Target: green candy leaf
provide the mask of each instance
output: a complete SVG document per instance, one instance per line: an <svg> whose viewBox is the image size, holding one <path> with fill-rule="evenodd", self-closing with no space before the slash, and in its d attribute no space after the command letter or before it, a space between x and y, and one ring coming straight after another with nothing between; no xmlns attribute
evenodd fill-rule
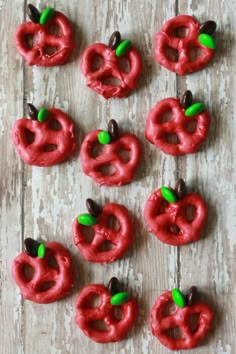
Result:
<svg viewBox="0 0 236 354"><path fill-rule="evenodd" d="M97 224L98 222L97 218L90 214L84 213L86 214L81 214L77 217L77 221L81 224L87 226L93 226Z"/></svg>
<svg viewBox="0 0 236 354"><path fill-rule="evenodd" d="M172 291L172 298L174 302L177 306L183 308L187 306L185 305L187 305L185 296L178 288L174 288Z"/></svg>
<svg viewBox="0 0 236 354"><path fill-rule="evenodd" d="M44 9L40 16L40 20L39 21L41 25L43 25L47 24L51 21L55 14L55 10L54 9L49 7L49 8Z"/></svg>
<svg viewBox="0 0 236 354"><path fill-rule="evenodd" d="M121 42L117 47L115 52L116 56L120 57L126 54L131 48L131 41L127 40L125 40Z"/></svg>
<svg viewBox="0 0 236 354"><path fill-rule="evenodd" d="M189 107L185 110L185 116L189 116L187 117L193 116L197 114L201 113L206 110L205 105L203 103L199 102L195 103Z"/></svg>
<svg viewBox="0 0 236 354"><path fill-rule="evenodd" d="M130 295L126 292L120 292L116 294L111 297L110 302L113 306L119 306L128 301L129 301L130 297Z"/></svg>
<svg viewBox="0 0 236 354"><path fill-rule="evenodd" d="M45 108L43 108L39 110L37 118L39 122L43 123L44 122L48 119L49 115L49 111Z"/></svg>
<svg viewBox="0 0 236 354"><path fill-rule="evenodd" d="M198 36L198 38L199 42L204 46L210 49L216 49L216 43L214 38L210 35L206 33L203 33Z"/></svg>
<svg viewBox="0 0 236 354"><path fill-rule="evenodd" d="M168 187L164 186L161 189L161 193L164 199L170 203L175 203L177 201L177 197L174 191Z"/></svg>
<svg viewBox="0 0 236 354"><path fill-rule="evenodd" d="M111 135L106 131L100 131L102 132L98 133L98 139L99 143L105 145L105 144L109 144L111 141Z"/></svg>
<svg viewBox="0 0 236 354"><path fill-rule="evenodd" d="M44 245L43 243L39 245L37 253L38 253L38 257L40 258L44 258L44 257L46 253L46 248L45 243Z"/></svg>

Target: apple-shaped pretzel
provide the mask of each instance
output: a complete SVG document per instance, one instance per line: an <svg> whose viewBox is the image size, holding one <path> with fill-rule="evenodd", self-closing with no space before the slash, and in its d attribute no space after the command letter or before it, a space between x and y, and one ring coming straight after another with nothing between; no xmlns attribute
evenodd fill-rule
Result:
<svg viewBox="0 0 236 354"><path fill-rule="evenodd" d="M136 169L139 163L141 156L141 146L138 139L134 134L128 133L119 134L118 130L118 126L115 120L111 119L108 124L108 131L96 130L89 133L82 142L80 153L82 164L82 168L84 173L92 178L99 186L103 185L110 186L120 186L132 181ZM93 148L98 143L104 145L103 150L98 156L94 157L92 155ZM115 170L113 174L109 175L103 172L103 167L112 166ZM128 161L119 154L123 151L129 152L130 155Z"/></svg>
<svg viewBox="0 0 236 354"><path fill-rule="evenodd" d="M193 17L185 15L179 15L167 21L159 32L155 36L155 43L154 56L158 63L163 66L179 75L183 75L200 70L206 66L210 62L214 55L216 46L215 39L211 36L216 28L216 23L213 21L208 21L200 25L198 21ZM191 58L191 52L199 50L201 51L200 57ZM170 50L178 52L178 57L176 58L171 57L167 52ZM184 37L177 33L181 28L185 28L187 32L186 36Z"/></svg>
<svg viewBox="0 0 236 354"><path fill-rule="evenodd" d="M28 6L28 14L32 22L26 22L22 24L17 28L14 39L16 47L19 53L26 61L30 65L46 66L45 67L60 65L66 62L68 58L75 46L73 33L70 22L68 20L63 14L51 8L47 8L40 14L38 10L30 3ZM32 47L28 42L28 38L33 35L38 37ZM56 35L51 32L53 27L59 29L60 33Z"/></svg>
<svg viewBox="0 0 236 354"><path fill-rule="evenodd" d="M189 289L187 296L184 295L180 290L176 288L171 291L167 291L158 297L151 311L151 328L153 335L157 337L162 344L172 350L192 349L198 346L201 341L205 338L211 327L214 315L212 309L206 304L197 300L196 298L197 288L194 286ZM176 305L175 310L172 314L165 314L168 308L174 304ZM176 337L173 332L177 326L181 332L180 338Z"/></svg>
<svg viewBox="0 0 236 354"><path fill-rule="evenodd" d="M102 263L112 262L120 258L131 245L133 241L132 232L132 225L128 211L123 205L112 203L108 203L101 208L90 198L85 201L89 212L89 214L81 214L73 221L72 228L74 243L78 248L84 258L89 261L104 264ZM86 231L83 226L90 226L94 231L93 241L89 242L85 235ZM116 217L119 223L118 229L115 229L109 226L109 217ZM103 245L107 240L113 244L113 248L109 250L102 250Z"/></svg>
<svg viewBox="0 0 236 354"><path fill-rule="evenodd" d="M86 48L83 54L81 64L81 70L86 78L86 85L102 96L106 99L113 97L120 98L125 96L136 87L139 78L141 74L142 66L142 61L139 53L131 44L130 40L125 40L121 41L121 36L119 32L115 31L110 38L109 42L109 46L101 43L92 44ZM120 64L121 58L122 56L128 60L130 69L128 72L123 70ZM111 77L120 81L120 84L114 85L105 83L106 79L111 78ZM97 58L98 56L102 58L102 66L99 68L94 70L94 64L96 64Z"/></svg>
<svg viewBox="0 0 236 354"><path fill-rule="evenodd" d="M156 190L147 200L144 211L144 217L150 231L161 241L167 244L178 246L186 244L198 240L207 217L207 208L205 203L201 197L194 193L187 193L184 181L181 178L177 183L175 191L168 187L164 186Z"/></svg>
<svg viewBox="0 0 236 354"><path fill-rule="evenodd" d="M120 341L125 337L132 326L133 325L138 313L138 306L136 300L126 292L119 290L118 278L112 277L107 288L103 285L99 284L92 284L83 288L76 301L76 312L75 321L85 335L89 337L96 342L102 343L115 342ZM96 322L103 320L108 330L97 329ZM101 301L97 307L93 306L92 300L95 295L100 297ZM117 308L122 312L122 319L117 318L116 313Z"/></svg>
<svg viewBox="0 0 236 354"><path fill-rule="evenodd" d="M52 108L42 108L38 111L32 104L28 104L29 117L32 119L22 118L16 121L12 130L12 139L17 151L24 162L29 165L44 166L50 166L62 162L75 150L76 146L74 132L74 124L67 115L58 109Z"/></svg>
<svg viewBox="0 0 236 354"><path fill-rule="evenodd" d="M40 243L33 239L27 238L25 241L26 252L20 253L13 261L11 269L12 276L20 290L24 298L37 303L44 303L44 304L53 302L67 295L73 286L74 279L71 259L68 251L60 244L56 242ZM33 268L33 274L27 274L26 266Z"/></svg>
<svg viewBox="0 0 236 354"><path fill-rule="evenodd" d="M210 123L210 116L203 103L199 102L193 103L193 99L191 91L187 90L184 94L181 103L179 99L173 98L167 98L160 101L155 107L151 109L147 117L146 123L145 134L146 139L165 153L175 156L182 154L191 154L197 151L199 147L206 139L208 134ZM170 111L171 109L171 119L165 122L162 121L166 113ZM173 134L174 134L178 137L178 141L172 142L167 138ZM194 124L196 125L194 131L191 126Z"/></svg>

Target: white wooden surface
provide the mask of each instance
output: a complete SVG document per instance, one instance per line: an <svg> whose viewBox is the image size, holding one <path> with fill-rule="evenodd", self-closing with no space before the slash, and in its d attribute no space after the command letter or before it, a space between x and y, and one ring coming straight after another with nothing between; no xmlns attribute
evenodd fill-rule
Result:
<svg viewBox="0 0 236 354"><path fill-rule="evenodd" d="M194 284L200 288L214 308L216 316L213 330L201 346L190 353L211 354L236 354L235 286L236 235L235 136L236 126L235 103L235 41L234 36L236 24L235 1L193 0L162 0L126 0L36 1L35 5L42 9L47 5L54 6L70 18L75 31L77 46L71 61L62 67L48 68L28 67L17 53L13 44L14 29L25 19L26 1L14 0L0 0L1 57L0 66L0 145L0 206L0 282L0 352L4 354L71 353L117 353L126 354L169 353L150 332L150 310L159 293L178 285L184 290ZM105 128L110 117L116 119L123 128L132 130L142 141L144 152L142 163L138 171L136 180L129 185L117 188L97 187L93 181L82 173L78 151L64 164L48 168L29 167L23 164L16 153L11 142L10 131L15 120L23 116L25 102L32 102L37 106L55 106L67 112L76 123L77 139L79 144L86 133L98 126ZM39 305L24 300L9 274L12 259L22 250L23 239L27 237L41 238L46 241L57 240L66 246L71 252L76 273L76 282L72 294L63 300L49 305ZM160 99L180 94L187 89L191 89L195 97L204 101L212 114L210 134L206 144L197 154L175 158L163 154L144 140L144 126L147 113ZM142 215L145 201L153 190L162 184L174 185L178 177L186 179L188 185L205 197L209 208L209 215L202 241L179 248L164 245L147 232ZM140 313L136 324L125 341L105 345L97 344L85 337L74 322L74 305L76 296L82 287L90 283L107 283L110 276L118 276L130 288L139 301ZM100 266L84 261L73 244L70 230L73 217L85 210L85 200L89 196L102 203L113 201L124 203L129 209L133 217L135 244L125 258L113 264ZM86 46L97 41L107 42L110 34L117 29L135 44L143 55L144 70L138 89L126 99L106 101L86 87L79 66L81 55ZM218 50L213 62L206 70L181 78L158 65L153 58L154 35L164 22L177 14L195 15L201 22L212 18L218 22L217 36Z"/></svg>

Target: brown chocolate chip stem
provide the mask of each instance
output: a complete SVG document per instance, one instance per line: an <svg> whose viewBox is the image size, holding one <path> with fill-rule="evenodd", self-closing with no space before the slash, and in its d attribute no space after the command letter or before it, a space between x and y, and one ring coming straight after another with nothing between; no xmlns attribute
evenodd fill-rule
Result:
<svg viewBox="0 0 236 354"><path fill-rule="evenodd" d="M89 213L95 217L99 216L101 213L101 207L93 200L89 198L87 199L86 200L86 206Z"/></svg>
<svg viewBox="0 0 236 354"><path fill-rule="evenodd" d="M38 253L38 248L40 245L41 244L37 241L31 238L26 238L24 241L24 243L25 249L29 256L33 257L37 257Z"/></svg>
<svg viewBox="0 0 236 354"><path fill-rule="evenodd" d="M108 131L111 136L112 140L116 140L118 138L119 132L118 126L117 122L113 119L111 119L108 124Z"/></svg>
<svg viewBox="0 0 236 354"><path fill-rule="evenodd" d="M121 286L119 281L116 277L112 277L109 282L108 285L108 290L111 295L112 296L120 292L121 290Z"/></svg>
<svg viewBox="0 0 236 354"><path fill-rule="evenodd" d="M27 108L29 117L33 120L37 120L38 115L38 111L34 105L30 103L27 103Z"/></svg>
<svg viewBox="0 0 236 354"><path fill-rule="evenodd" d="M183 179L181 178L177 181L175 189L177 197L180 199L182 199L184 195L185 195L187 191L186 189L186 185Z"/></svg>
<svg viewBox="0 0 236 354"><path fill-rule="evenodd" d="M207 21L202 24L201 25L199 29L199 33L206 33L210 35L214 33L216 29L217 25L216 22L209 20L211 21Z"/></svg>
<svg viewBox="0 0 236 354"><path fill-rule="evenodd" d="M113 32L109 40L108 46L113 50L116 49L119 44L121 40L121 35L119 31L114 31L116 32Z"/></svg>
<svg viewBox="0 0 236 354"><path fill-rule="evenodd" d="M186 109L192 105L193 101L193 96L191 91L189 90L188 90L184 92L183 97L182 95L181 106L185 109Z"/></svg>
<svg viewBox="0 0 236 354"><path fill-rule="evenodd" d="M27 13L31 21L35 23L39 23L40 17L40 13L37 8L33 5L32 4L28 4L27 9Z"/></svg>
<svg viewBox="0 0 236 354"><path fill-rule="evenodd" d="M195 300L196 300L197 292L197 287L195 286L191 286L186 295L186 301L188 306L192 306Z"/></svg>

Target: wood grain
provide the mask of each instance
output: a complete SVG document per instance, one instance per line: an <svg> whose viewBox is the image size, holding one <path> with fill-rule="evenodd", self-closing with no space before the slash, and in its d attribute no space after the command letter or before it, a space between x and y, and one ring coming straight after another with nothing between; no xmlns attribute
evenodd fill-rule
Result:
<svg viewBox="0 0 236 354"><path fill-rule="evenodd" d="M234 105L235 85L233 78L235 70L235 49L233 37L236 25L234 0L218 2L212 0L186 1L171 0L119 1L111 0L51 1L49 6L54 6L70 18L73 24L77 45L70 62L62 67L42 68L27 66L16 52L13 42L14 28L24 20L26 3L2 0L0 4L0 22L2 37L0 70L2 82L0 89L0 134L1 138L0 171L1 210L0 221L1 246L0 253L1 298L0 317L0 349L3 354L35 354L45 352L53 354L95 353L148 354L170 353L150 332L150 310L155 300L162 292L178 285L184 290L194 284L201 289L206 299L215 308L216 318L213 332L198 349L183 353L234 354L236 350L235 333L236 328L235 287L235 218L236 202L235 173L235 138L236 118ZM60 165L47 168L30 167L23 164L15 152L10 140L10 130L15 120L25 115L24 107L26 102L31 102L38 106L57 107L68 113L75 123L78 147L86 133L97 127L105 128L110 118L116 119L123 130L134 132L139 137L143 147L143 158L135 180L130 185L116 188L97 187L93 181L82 173L78 149L68 161ZM23 300L9 273L11 261L22 248L22 242L25 237L33 237L47 241L58 240L70 250L76 275L76 281L72 294L65 299L49 305L39 305ZM144 139L144 129L147 113L158 101L166 97L180 96L185 89L191 89L196 98L205 102L212 116L210 135L206 143L197 154L175 158L162 153ZM87 338L74 323L74 304L79 291L89 283L107 283L111 276L117 276L140 302L140 312L137 322L125 341L105 345L97 344ZM208 221L201 241L180 248L164 245L148 232L143 219L143 210L146 199L158 187L164 184L174 185L178 177L184 178L190 188L203 196L209 207ZM85 211L85 201L88 196L103 204L109 201L123 203L130 211L134 227L135 246L124 258L112 264L101 266L84 261L73 244L71 233L72 218ZM200 22L214 18L219 24L217 35L218 50L215 60L203 71L181 78L158 65L153 59L154 35L166 20L176 15L183 13L196 16ZM116 29L121 31L123 38L129 38L140 51L144 61L144 70L137 90L127 98L119 100L105 100L85 86L85 80L79 68L81 55L86 46L95 42L107 42L110 35ZM50 3L38 0L35 5L42 9Z"/></svg>

